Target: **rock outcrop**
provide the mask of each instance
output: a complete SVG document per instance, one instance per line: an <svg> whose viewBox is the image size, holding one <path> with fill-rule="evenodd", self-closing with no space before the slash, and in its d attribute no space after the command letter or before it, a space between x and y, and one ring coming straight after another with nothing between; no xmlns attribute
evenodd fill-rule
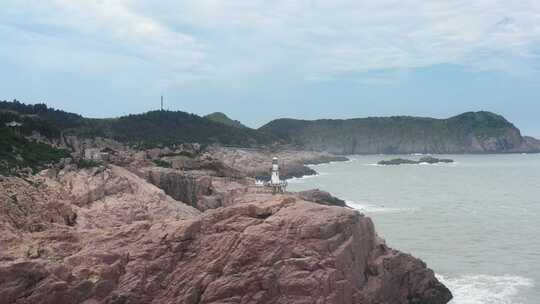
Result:
<svg viewBox="0 0 540 304"><path fill-rule="evenodd" d="M182 221L163 215L158 222L143 219L115 227L105 227L97 229L82 229L79 223L71 226L60 223L42 232L16 232L25 236L25 242L46 244L50 247L56 246L55 254L24 254L16 251L0 260L0 303L180 303L441 303L446 303L451 297L450 292L436 280L433 273L424 263L410 256L388 248L376 234L371 220L357 212L346 208L319 205L286 195L278 196L250 194L233 206L211 210Z"/></svg>
<svg viewBox="0 0 540 304"><path fill-rule="evenodd" d="M273 152L268 150L212 147L209 152L212 157L222 162L227 166L235 169L257 179L266 180L270 178L270 170L273 157L278 157L280 164L280 170L281 178L286 179L296 177L298 178L303 176L316 175L316 171L306 166L312 164L319 164L334 161L347 161L347 157L333 155L326 153L307 151L282 150Z"/></svg>
<svg viewBox="0 0 540 304"><path fill-rule="evenodd" d="M112 164L83 169L68 165L61 169L50 169L26 180L13 177L0 179L0 304L110 304L183 303L189 304L260 303L284 304L319 303L343 304L348 303L392 303L445 304L451 299L451 292L436 279L433 272L420 260L390 248L377 236L372 221L357 211L343 207L346 203L321 190L273 195L265 187L256 187L253 178L243 177L246 167L230 166L217 158L203 157L175 163L174 156L164 156L161 150L134 156L125 168ZM165 157L179 168L156 167L149 159Z"/></svg>
<svg viewBox="0 0 540 304"><path fill-rule="evenodd" d="M378 164L381 165L392 165L413 164L428 164L447 163L451 163L455 162L451 159L441 159L429 156L425 156L427 157L422 157L418 160L414 160L399 158L388 160L379 161Z"/></svg>
<svg viewBox="0 0 540 304"><path fill-rule="evenodd" d="M328 192L317 189L311 189L313 190L302 191L297 194L304 200L326 205L345 207L347 206L345 201L333 196Z"/></svg>
<svg viewBox="0 0 540 304"><path fill-rule="evenodd" d="M194 173L186 173L178 170L166 168L146 168L144 171L144 177L151 183L164 190L166 194L179 201L184 202L198 209L202 208L197 204L203 196L207 196L212 194L212 177L207 175Z"/></svg>
<svg viewBox="0 0 540 304"><path fill-rule="evenodd" d="M38 180L44 190L48 193L47 199L68 204L77 212L77 226L87 229L96 228L115 227L141 220L155 221L165 217L179 219L186 219L199 214L199 211L168 196L162 190L147 182L142 178L122 167L111 165L82 170L62 170L53 176Z"/></svg>
<svg viewBox="0 0 540 304"><path fill-rule="evenodd" d="M528 136L524 136L524 139L526 143L530 148L531 150L535 150L540 151L540 140L536 138Z"/></svg>

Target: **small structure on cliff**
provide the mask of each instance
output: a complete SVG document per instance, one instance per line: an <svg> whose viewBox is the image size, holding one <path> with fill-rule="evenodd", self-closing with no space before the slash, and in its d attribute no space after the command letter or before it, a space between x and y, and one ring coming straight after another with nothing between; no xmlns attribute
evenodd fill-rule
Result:
<svg viewBox="0 0 540 304"><path fill-rule="evenodd" d="M272 161L272 168L270 180L269 182L265 183L265 186L272 188L274 194L280 193L284 193L286 189L287 185L287 182L280 179L279 170L278 158L274 157Z"/></svg>
<svg viewBox="0 0 540 304"><path fill-rule="evenodd" d="M101 148L85 148L83 152L83 158L87 160L98 161L109 161L111 156L115 151L109 148L99 149Z"/></svg>
<svg viewBox="0 0 540 304"><path fill-rule="evenodd" d="M12 122L5 123L5 126L9 128L14 131L15 134L19 135L20 133L20 128L22 125L23 124L15 121L10 121Z"/></svg>
<svg viewBox="0 0 540 304"><path fill-rule="evenodd" d="M7 128L8 127L13 128L21 127L22 125L23 124L15 121L10 121L12 122L9 122L5 124Z"/></svg>

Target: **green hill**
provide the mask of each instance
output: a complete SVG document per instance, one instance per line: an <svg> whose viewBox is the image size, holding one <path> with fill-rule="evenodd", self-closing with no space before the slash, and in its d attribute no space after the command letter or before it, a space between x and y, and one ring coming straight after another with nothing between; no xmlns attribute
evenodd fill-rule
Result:
<svg viewBox="0 0 540 304"><path fill-rule="evenodd" d="M312 121L292 119L281 119L275 120L256 130L248 128L220 113L209 114L206 118L180 111L153 111L116 118L102 119L93 119L85 118L80 115L50 108L44 104L28 105L16 101L8 102L0 102L0 123L3 127L6 122L17 121L24 125L19 129L21 134L27 136L36 132L50 139L58 138L62 135L76 135L82 137L107 137L129 144L142 147L150 147L190 142L209 144L215 143L246 147L268 146L277 143L290 145L301 148L341 154L368 154L449 153L491 153L540 152L540 143L532 138L522 136L519 130L502 116L489 112L469 112L446 119L438 119L406 116L384 117L375 117L340 120L325 119Z"/></svg>
<svg viewBox="0 0 540 304"><path fill-rule="evenodd" d="M106 130L107 136L123 142L139 143L140 142L151 145L179 143L184 142L213 143L218 143L226 145L249 146L269 145L278 139L274 136L266 133L246 128L239 128L212 121L196 115L178 111L174 112L170 111L153 111L142 114L131 115L111 120L107 125Z"/></svg>
<svg viewBox="0 0 540 304"><path fill-rule="evenodd" d="M4 124L13 120L23 122L21 132L25 135L30 135L34 130L49 138L57 138L62 134L89 137L101 136L136 145L143 145L147 147L188 142L196 142L205 144L218 143L225 145L250 146L270 145L279 139L272 135L245 127L241 128L217 122L192 114L180 111L151 111L146 113L130 115L117 118L103 119L93 119L85 118L79 115L47 107L45 104L29 105L15 101L11 102L0 102L0 123Z"/></svg>
<svg viewBox="0 0 540 304"><path fill-rule="evenodd" d="M248 128L239 121L238 120L234 120L230 118L225 114L220 112L215 112L204 116L204 117L209 120L229 126L239 128Z"/></svg>
<svg viewBox="0 0 540 304"><path fill-rule="evenodd" d="M391 154L428 153L498 153L521 152L540 152L540 147L532 145L530 140L526 140L517 128L503 117L494 113L481 111L482 112L469 112L446 119L439 119L403 116L387 117L376 117L340 120L331 120L327 119L311 121L291 119L281 119L275 120L258 129L273 134L285 141L292 142L303 148L331 152L341 154L377 154L382 153Z"/></svg>

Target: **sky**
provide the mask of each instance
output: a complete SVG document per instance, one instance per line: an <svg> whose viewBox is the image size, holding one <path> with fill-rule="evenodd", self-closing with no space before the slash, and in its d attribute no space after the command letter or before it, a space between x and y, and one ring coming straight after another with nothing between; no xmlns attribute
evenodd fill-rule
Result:
<svg viewBox="0 0 540 304"><path fill-rule="evenodd" d="M446 0L335 0L273 1L251 0L164 0L160 1L124 0L2 0L0 11L0 99L11 100L15 98L26 103L44 102L51 106L91 117L112 117L159 108L160 96L164 94L166 108L204 115L219 110L252 127L258 127L273 119L285 117L307 119L402 115L426 116L444 118L468 111L486 110L501 114L521 129L524 134L540 137L540 0Z"/></svg>

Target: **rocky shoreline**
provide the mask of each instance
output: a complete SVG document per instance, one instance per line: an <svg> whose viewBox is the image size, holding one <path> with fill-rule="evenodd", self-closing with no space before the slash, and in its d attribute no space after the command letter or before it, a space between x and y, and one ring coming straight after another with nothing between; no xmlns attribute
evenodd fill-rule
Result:
<svg viewBox="0 0 540 304"><path fill-rule="evenodd" d="M268 180L270 176L271 161L272 157L278 157L280 164L280 171L282 179L299 178L306 176L317 175L316 171L307 165L315 165L332 162L345 161L349 160L347 157L335 155L323 152L308 151L290 150L273 151L258 149L224 148L217 146L211 148L209 154L220 161L229 166L244 172L249 176L261 180Z"/></svg>
<svg viewBox="0 0 540 304"><path fill-rule="evenodd" d="M305 164L338 160L327 154L293 151L272 152L214 147L204 150L193 145L175 149L155 149L143 151L116 151L107 156L107 161L85 169L70 161L29 177L0 177L0 248L0 304L23 303L142 303L409 303L444 304L452 298L450 291L436 279L433 272L420 260L388 247L376 233L372 220L355 210L344 208L344 202L321 190L273 195L267 188L255 186L255 179L268 174L272 153L281 159L286 176L303 175Z"/></svg>

